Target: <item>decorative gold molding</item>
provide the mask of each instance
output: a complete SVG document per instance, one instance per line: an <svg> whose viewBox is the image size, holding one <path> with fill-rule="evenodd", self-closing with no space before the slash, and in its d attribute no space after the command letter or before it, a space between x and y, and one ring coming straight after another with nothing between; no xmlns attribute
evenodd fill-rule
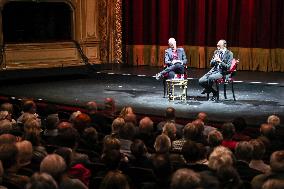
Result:
<svg viewBox="0 0 284 189"><path fill-rule="evenodd" d="M115 62L118 63L122 63L122 0L116 0L114 10L115 14L114 16L115 20L114 25L115 28L114 41Z"/></svg>
<svg viewBox="0 0 284 189"><path fill-rule="evenodd" d="M109 52L108 45L108 40L107 29L108 31L107 22L107 12L108 8L107 4L107 0L99 0L99 31L101 40L100 49L100 57L102 62L107 62L108 60L108 50Z"/></svg>

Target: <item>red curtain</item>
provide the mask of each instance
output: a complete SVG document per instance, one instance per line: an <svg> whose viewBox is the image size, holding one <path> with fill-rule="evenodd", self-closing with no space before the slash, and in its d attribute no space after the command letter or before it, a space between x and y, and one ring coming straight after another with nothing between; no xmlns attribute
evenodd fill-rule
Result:
<svg viewBox="0 0 284 189"><path fill-rule="evenodd" d="M123 32L125 45L167 45L167 39L174 36L177 40L178 45L201 46L215 46L218 40L222 38L227 40L229 46L237 47L260 48L284 48L284 0L123 0Z"/></svg>

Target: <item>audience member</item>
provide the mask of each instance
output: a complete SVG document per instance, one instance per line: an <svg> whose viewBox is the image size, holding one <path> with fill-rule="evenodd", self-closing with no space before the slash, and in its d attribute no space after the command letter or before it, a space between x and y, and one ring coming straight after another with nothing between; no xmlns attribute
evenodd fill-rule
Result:
<svg viewBox="0 0 284 189"><path fill-rule="evenodd" d="M180 169L175 172L172 177L171 182L171 189L200 189L201 187L201 178L199 174L189 169L187 169L183 168L185 169Z"/></svg>
<svg viewBox="0 0 284 189"><path fill-rule="evenodd" d="M46 173L34 173L29 182L26 186L26 189L58 189L58 186L56 182L52 177L52 176Z"/></svg>
<svg viewBox="0 0 284 189"><path fill-rule="evenodd" d="M245 132L244 132L247 127L247 124L244 118L240 117L238 117L234 119L233 122L232 122L235 128L235 133L232 138L233 140L238 141L249 141L251 139L250 136L246 135Z"/></svg>
<svg viewBox="0 0 284 189"><path fill-rule="evenodd" d="M221 129L222 131L223 138L222 145L229 148L230 150L234 151L237 144L238 143L231 138L234 136L235 132L235 128L233 124L228 122L223 124Z"/></svg>
<svg viewBox="0 0 284 189"><path fill-rule="evenodd" d="M206 113L205 112L202 112L198 113L196 120L200 120L201 121L205 124L204 125L203 135L207 137L210 132L214 130L216 130L216 128L211 126L207 125L208 120L207 116L208 117Z"/></svg>
<svg viewBox="0 0 284 189"><path fill-rule="evenodd" d="M252 154L252 158L249 164L249 167L257 170L262 172L263 173L268 173L270 170L270 166L264 163L264 161L262 159L264 155L265 151L265 147L263 143L259 140L258 139L254 139L249 141L253 148Z"/></svg>
<svg viewBox="0 0 284 189"><path fill-rule="evenodd" d="M107 173L107 174L102 181L100 187L98 188L103 189L130 189L129 183L126 176L119 171L111 171Z"/></svg>

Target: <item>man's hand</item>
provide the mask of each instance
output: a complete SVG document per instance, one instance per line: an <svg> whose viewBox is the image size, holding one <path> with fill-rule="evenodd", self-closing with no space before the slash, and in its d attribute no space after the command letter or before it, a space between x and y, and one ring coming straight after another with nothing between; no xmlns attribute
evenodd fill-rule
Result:
<svg viewBox="0 0 284 189"><path fill-rule="evenodd" d="M173 59L172 64L181 63L182 65L182 61L180 60L174 60Z"/></svg>

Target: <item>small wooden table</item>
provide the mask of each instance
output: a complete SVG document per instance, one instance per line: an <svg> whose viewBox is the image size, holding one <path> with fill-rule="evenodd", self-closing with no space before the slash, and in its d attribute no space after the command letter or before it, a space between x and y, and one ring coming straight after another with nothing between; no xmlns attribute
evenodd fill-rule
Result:
<svg viewBox="0 0 284 189"><path fill-rule="evenodd" d="M181 100L186 100L187 94L187 86L188 80L186 79L168 79L167 81L166 79L168 94L168 100L171 101L171 100L173 101L177 98L179 98ZM179 86L180 90L175 91L175 86Z"/></svg>

